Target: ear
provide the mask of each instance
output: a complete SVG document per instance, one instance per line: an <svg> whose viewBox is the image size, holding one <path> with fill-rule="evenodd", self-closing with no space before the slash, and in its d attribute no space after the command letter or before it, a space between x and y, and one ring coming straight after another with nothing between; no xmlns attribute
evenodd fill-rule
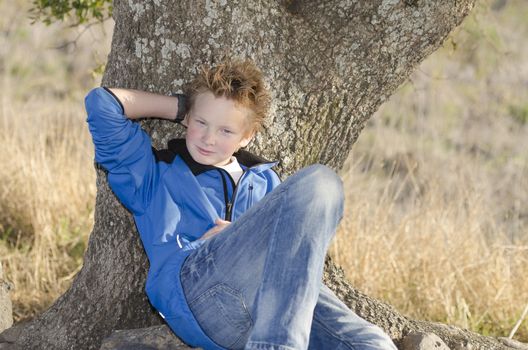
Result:
<svg viewBox="0 0 528 350"><path fill-rule="evenodd" d="M254 132L253 131L248 134L248 135L241 139L240 143L239 144L239 148L242 148L247 146L252 140L254 136Z"/></svg>
<svg viewBox="0 0 528 350"><path fill-rule="evenodd" d="M188 127L188 125L189 113L186 113L184 118L181 122L181 125L185 126L183 127Z"/></svg>

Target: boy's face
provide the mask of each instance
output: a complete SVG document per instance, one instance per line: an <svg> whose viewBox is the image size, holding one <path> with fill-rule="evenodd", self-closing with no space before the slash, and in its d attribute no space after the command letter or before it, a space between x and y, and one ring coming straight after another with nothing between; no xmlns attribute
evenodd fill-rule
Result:
<svg viewBox="0 0 528 350"><path fill-rule="evenodd" d="M245 108L236 106L234 102L224 97L216 97L210 92L205 92L197 95L194 104L184 122L187 127L186 138L186 145L193 159L197 162L206 165L210 165L219 166L228 164L232 155L241 147L246 146L251 140L253 135L248 130L248 122L247 118L248 112Z"/></svg>

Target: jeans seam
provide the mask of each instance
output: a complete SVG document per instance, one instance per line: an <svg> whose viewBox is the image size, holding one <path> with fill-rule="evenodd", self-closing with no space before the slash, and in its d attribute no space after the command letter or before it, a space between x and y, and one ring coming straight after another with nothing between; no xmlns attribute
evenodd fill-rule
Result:
<svg viewBox="0 0 528 350"><path fill-rule="evenodd" d="M247 331L253 327L254 322L245 302L244 298L241 292L224 283L219 283L205 291L188 303L190 309L193 314L192 305L199 303L202 299L207 298L212 298L219 290L232 296L236 298L241 304L248 319L249 324L247 328L243 329L233 324L230 319L225 316L229 314L226 310L224 306L215 299L213 301L219 309L221 309L223 313L222 318L224 322L228 323L230 327L237 330L240 334L228 347L230 347L234 344L238 343ZM207 336L212 340L211 336ZM219 344L215 342L217 345Z"/></svg>
<svg viewBox="0 0 528 350"><path fill-rule="evenodd" d="M253 320L247 306L242 293L238 290L230 286L225 283L217 283L196 297L192 300L187 302L190 307L197 303L201 300L205 298L212 298L219 290L232 296L241 302L243 308L249 319L249 328L253 326ZM216 305L226 314L229 314L223 305L217 302L216 298L215 301ZM247 331L244 329L240 329L239 327L233 326L241 331Z"/></svg>
<svg viewBox="0 0 528 350"><path fill-rule="evenodd" d="M226 293L228 293L240 301L243 308L248 317L249 321L249 325L248 329L241 329L241 328L237 326L231 325L242 333L246 331L252 327L253 325L253 321L250 313L246 305L245 301L241 292L223 283L221 283L217 285L217 289L221 289ZM215 303L216 301L218 307L225 313L223 314L229 314L223 305L219 303L215 299ZM237 293L233 293L233 291L235 292ZM240 337L236 340L240 339Z"/></svg>
<svg viewBox="0 0 528 350"><path fill-rule="evenodd" d="M340 343L349 349L353 350L357 350L355 346L348 343L343 339L336 335L321 321L316 317L315 313L314 312L313 321L313 322L317 322L326 333L331 337L338 340Z"/></svg>
<svg viewBox="0 0 528 350"><path fill-rule="evenodd" d="M263 275L261 287L265 284L265 280L269 277L267 272L269 268L269 256L270 252L274 251L276 242L277 240L277 236L276 231L279 226L279 222L283 216L279 215L276 219L273 226L272 233L270 236L271 238L269 243L269 247L268 252L264 261L264 266L262 272L262 277ZM282 212L282 208L284 201L283 197L280 202L279 212ZM256 294L256 298L258 298L260 294L260 287ZM285 192L290 187L285 187L281 192Z"/></svg>

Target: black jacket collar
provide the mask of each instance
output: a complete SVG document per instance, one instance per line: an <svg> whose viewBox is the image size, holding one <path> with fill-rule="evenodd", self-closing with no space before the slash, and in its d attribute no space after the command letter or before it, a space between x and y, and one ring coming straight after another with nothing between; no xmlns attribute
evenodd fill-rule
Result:
<svg viewBox="0 0 528 350"><path fill-rule="evenodd" d="M157 161L162 161L170 164L178 154L181 157L195 176L212 169L218 169L214 166L201 164L194 160L187 149L185 139L173 139L168 142L168 149L158 150L154 149L154 153ZM245 167L249 167L264 163L270 163L270 161L244 150L240 150L234 153L234 155L239 163Z"/></svg>

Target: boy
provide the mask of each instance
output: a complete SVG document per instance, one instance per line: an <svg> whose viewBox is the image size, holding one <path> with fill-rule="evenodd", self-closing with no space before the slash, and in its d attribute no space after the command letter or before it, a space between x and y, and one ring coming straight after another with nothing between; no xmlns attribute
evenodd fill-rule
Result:
<svg viewBox="0 0 528 350"><path fill-rule="evenodd" d="M262 125L270 100L260 71L249 61L227 61L214 68L204 68L192 83L187 95L189 102L188 111L182 99L133 90L100 88L92 90L85 99L89 125L95 147L95 158L108 172L108 182L119 200L132 212L150 264L146 287L149 300L175 333L188 344L206 349L336 349L340 348L395 349L390 339L377 327L357 317L320 281L327 248L342 215L343 193L340 178L324 166L312 166L301 170L281 184L272 168L275 164L239 149L247 145ZM168 150L153 152L149 137L133 119L146 116L181 121L187 128L185 140L170 140Z"/></svg>

